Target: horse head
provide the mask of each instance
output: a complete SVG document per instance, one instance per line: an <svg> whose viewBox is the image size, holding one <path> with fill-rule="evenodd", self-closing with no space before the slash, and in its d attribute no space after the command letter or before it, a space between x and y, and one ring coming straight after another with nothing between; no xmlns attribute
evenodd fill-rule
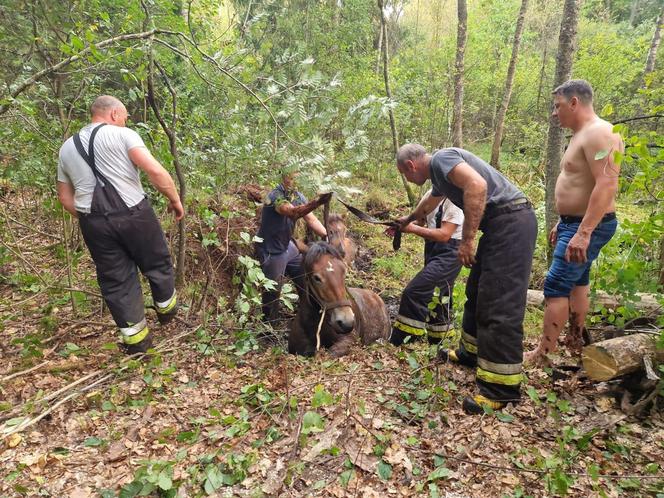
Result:
<svg viewBox="0 0 664 498"><path fill-rule="evenodd" d="M309 246L304 259L304 267L306 282L307 297L328 313L331 326L340 333L345 334L349 333L355 328L355 317L351 303L347 296L345 281L346 266L338 250L330 244L325 242L318 242Z"/></svg>

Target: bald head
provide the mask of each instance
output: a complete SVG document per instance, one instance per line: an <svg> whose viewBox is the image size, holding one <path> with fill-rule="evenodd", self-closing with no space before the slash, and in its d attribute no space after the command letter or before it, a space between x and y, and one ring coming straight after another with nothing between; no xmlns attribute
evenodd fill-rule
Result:
<svg viewBox="0 0 664 498"><path fill-rule="evenodd" d="M120 100L110 95L101 95L93 103L90 110L91 112L92 122L103 122L121 127L125 126L128 115L126 108Z"/></svg>
<svg viewBox="0 0 664 498"><path fill-rule="evenodd" d="M408 161L415 161L420 158L426 156L426 150L422 145L414 143L410 143L404 145L400 147L397 153L397 165L404 165Z"/></svg>
<svg viewBox="0 0 664 498"><path fill-rule="evenodd" d="M92 117L100 117L105 116L115 109L122 110L126 110L124 104L118 99L112 96L108 95L103 95L98 97L93 103L90 109Z"/></svg>

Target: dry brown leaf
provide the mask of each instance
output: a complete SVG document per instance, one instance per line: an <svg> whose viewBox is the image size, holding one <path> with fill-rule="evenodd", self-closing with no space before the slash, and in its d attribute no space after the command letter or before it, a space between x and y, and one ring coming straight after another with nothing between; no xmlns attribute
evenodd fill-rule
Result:
<svg viewBox="0 0 664 498"><path fill-rule="evenodd" d="M601 396L595 399L595 406L597 410L601 413L605 412L613 408L614 404L614 399L608 396Z"/></svg>
<svg viewBox="0 0 664 498"><path fill-rule="evenodd" d="M19 462L29 467L31 472L35 474L41 474L43 470L47 465L48 457L47 453L35 453L28 455L24 456Z"/></svg>
<svg viewBox="0 0 664 498"><path fill-rule="evenodd" d="M23 439L21 435L17 433L13 433L6 441L9 448L13 448L17 446L22 440Z"/></svg>
<svg viewBox="0 0 664 498"><path fill-rule="evenodd" d="M412 463L405 450L403 447L393 448L395 447L389 447L385 452L383 459L387 462L393 465L402 465L407 471L412 473Z"/></svg>
<svg viewBox="0 0 664 498"><path fill-rule="evenodd" d="M110 445L106 458L106 462L113 462L118 461L126 457L125 451L126 451L125 445L122 441L118 441Z"/></svg>
<svg viewBox="0 0 664 498"><path fill-rule="evenodd" d="M77 487L68 493L69 498L90 498L94 495L91 489L87 487L83 488Z"/></svg>
<svg viewBox="0 0 664 498"><path fill-rule="evenodd" d="M261 489L265 493L269 495L273 495L278 493L282 486L285 475L285 467L283 459L279 458L268 473L264 483Z"/></svg>
<svg viewBox="0 0 664 498"><path fill-rule="evenodd" d="M357 444L353 441L348 441L344 446L348 456L352 463L364 471L372 474L375 472L378 461L377 456L365 454Z"/></svg>

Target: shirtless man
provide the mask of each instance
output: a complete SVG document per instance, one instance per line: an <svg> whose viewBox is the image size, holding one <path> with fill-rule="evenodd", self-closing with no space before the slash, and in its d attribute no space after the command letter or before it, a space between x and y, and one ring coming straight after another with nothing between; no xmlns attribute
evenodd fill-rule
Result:
<svg viewBox="0 0 664 498"><path fill-rule="evenodd" d="M614 163L614 156L617 151L622 153L624 148L620 135L613 132L613 125L599 118L593 110L593 92L589 83L583 80L570 80L554 90L554 105L553 116L558 118L560 126L572 129L573 135L561 161L561 171L556 184L555 192L556 208L561 218L549 235L550 244L555 246L553 260L544 284L545 307L543 335L537 348L524 356L524 362L545 363L546 354L555 351L557 340L565 324L570 320L570 327L566 342L571 351L579 353L583 343L582 335L589 306L589 275L592 261L597 258L600 250L612 237L616 230L615 197L618 188L619 166Z"/></svg>

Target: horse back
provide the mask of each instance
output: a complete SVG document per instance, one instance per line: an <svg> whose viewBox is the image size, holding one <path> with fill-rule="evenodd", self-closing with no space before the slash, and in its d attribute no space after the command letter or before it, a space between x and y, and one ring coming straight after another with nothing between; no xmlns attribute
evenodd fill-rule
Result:
<svg viewBox="0 0 664 498"><path fill-rule="evenodd" d="M354 288L348 288L348 291L351 295L353 299L353 309L356 315L356 320L359 319L355 329L363 344L367 345L381 338L388 339L390 331L390 323L388 311L382 299L374 292L366 289Z"/></svg>

